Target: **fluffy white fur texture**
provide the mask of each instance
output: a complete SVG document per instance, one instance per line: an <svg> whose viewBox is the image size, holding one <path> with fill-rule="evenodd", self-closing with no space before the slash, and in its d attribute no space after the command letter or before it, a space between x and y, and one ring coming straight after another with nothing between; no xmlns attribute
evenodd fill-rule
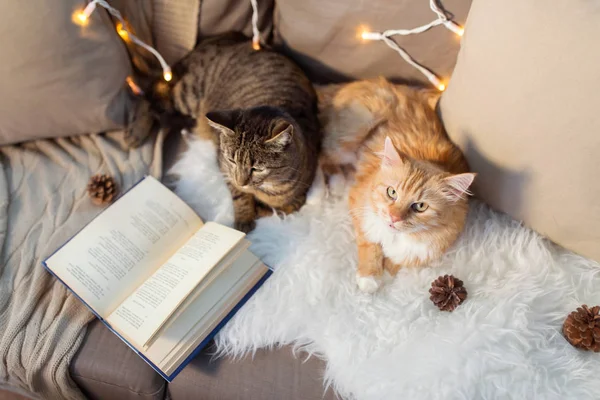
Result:
<svg viewBox="0 0 600 400"><path fill-rule="evenodd" d="M274 274L216 338L220 352L238 356L262 347L292 344L327 360L325 378L344 398L367 399L561 399L600 399L600 354L579 351L569 345L561 334L561 326L568 313L583 303L590 305L600 304L600 265L557 248L519 223L476 202L472 205L466 230L457 244L437 265L428 268L403 270L374 295L359 292L355 281L356 251L345 198L328 195L320 201L314 198L296 214L282 218L275 216L259 220L255 231L249 235L253 251L275 270ZM230 196L216 165L215 148L207 142L194 141L171 173L181 175L175 191L205 219L232 223L232 210ZM468 299L453 313L439 311L428 298L431 281L443 274L452 274L463 280L468 291Z"/></svg>

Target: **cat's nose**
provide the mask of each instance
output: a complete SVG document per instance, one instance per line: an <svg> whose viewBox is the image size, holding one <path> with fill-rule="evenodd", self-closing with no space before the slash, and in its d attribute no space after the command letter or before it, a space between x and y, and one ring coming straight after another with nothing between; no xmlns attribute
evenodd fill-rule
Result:
<svg viewBox="0 0 600 400"><path fill-rule="evenodd" d="M390 216L392 223L394 223L402 221L402 217L399 215L390 214Z"/></svg>

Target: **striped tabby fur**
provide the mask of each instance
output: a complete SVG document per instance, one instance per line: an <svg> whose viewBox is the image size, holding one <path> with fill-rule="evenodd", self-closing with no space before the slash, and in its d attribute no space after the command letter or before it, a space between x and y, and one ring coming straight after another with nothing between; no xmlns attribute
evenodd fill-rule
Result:
<svg viewBox="0 0 600 400"><path fill-rule="evenodd" d="M139 106L140 113L147 112L175 129L192 128L202 137L212 139L219 147L219 163L233 196L236 228L245 231L252 230L257 217L275 210L285 213L296 211L304 204L307 192L315 176L321 144L321 136L317 113L317 97L311 84L299 67L283 55L269 50L254 51L247 38L232 34L205 40L174 68L174 81L168 84L158 81L149 95L152 110ZM138 116L138 120L144 121L144 117Z"/></svg>

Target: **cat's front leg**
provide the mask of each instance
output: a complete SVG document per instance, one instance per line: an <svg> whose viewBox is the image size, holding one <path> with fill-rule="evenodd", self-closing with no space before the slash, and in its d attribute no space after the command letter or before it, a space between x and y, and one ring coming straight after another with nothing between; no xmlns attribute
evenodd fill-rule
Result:
<svg viewBox="0 0 600 400"><path fill-rule="evenodd" d="M358 251L358 265L356 277L357 284L360 290L366 293L373 293L377 291L381 285L383 273L383 248L377 243L373 243L367 238L363 228L363 223L364 213L362 212L363 206L363 194L360 186L356 185L351 188L349 198L349 203Z"/></svg>
<svg viewBox="0 0 600 400"><path fill-rule="evenodd" d="M229 183L229 188L231 192L233 200L235 229L243 232L248 233L255 228L256 210L256 206L254 196L250 194L242 192Z"/></svg>
<svg viewBox="0 0 600 400"><path fill-rule="evenodd" d="M394 263L390 258L386 257L384 257L383 266L384 270L388 272L392 277L396 275L399 269L402 268L402 265Z"/></svg>
<svg viewBox="0 0 600 400"><path fill-rule="evenodd" d="M358 266L356 276L357 284L360 290L366 293L374 293L380 288L382 281L384 256L382 248L378 243L374 243L368 240L362 228L361 220L361 216L353 216L353 222L358 250Z"/></svg>
<svg viewBox="0 0 600 400"><path fill-rule="evenodd" d="M357 284L360 290L366 293L374 293L379 289L382 283L383 269L383 254L381 246L379 244L370 242L364 238L357 238L358 252L358 267L356 277Z"/></svg>

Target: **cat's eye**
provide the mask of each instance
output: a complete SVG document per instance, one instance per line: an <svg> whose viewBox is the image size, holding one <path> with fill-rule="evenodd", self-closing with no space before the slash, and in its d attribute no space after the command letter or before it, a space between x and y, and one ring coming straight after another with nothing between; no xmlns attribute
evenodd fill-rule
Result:
<svg viewBox="0 0 600 400"><path fill-rule="evenodd" d="M250 172L253 173L261 173L265 170L263 168L253 167L251 167Z"/></svg>
<svg viewBox="0 0 600 400"><path fill-rule="evenodd" d="M427 203L421 202L416 202L411 204L411 209L416 212L424 212L429 207Z"/></svg>
<svg viewBox="0 0 600 400"><path fill-rule="evenodd" d="M387 195L390 199L395 200L397 199L397 194L396 190L392 187L391 186L387 188Z"/></svg>

